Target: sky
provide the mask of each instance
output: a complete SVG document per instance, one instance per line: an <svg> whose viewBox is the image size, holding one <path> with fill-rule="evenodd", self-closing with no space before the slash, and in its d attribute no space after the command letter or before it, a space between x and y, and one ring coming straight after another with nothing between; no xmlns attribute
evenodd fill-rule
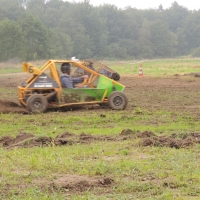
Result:
<svg viewBox="0 0 200 200"><path fill-rule="evenodd" d="M96 6L97 6L105 4L109 4L117 6L119 8L123 9L127 7L127 6L131 6L133 8L141 9L158 8L161 3L164 9L171 7L171 4L175 1L181 6L188 8L190 10L199 10L200 8L200 0L90 0L90 4ZM85 0L73 0L73 2L82 2Z"/></svg>

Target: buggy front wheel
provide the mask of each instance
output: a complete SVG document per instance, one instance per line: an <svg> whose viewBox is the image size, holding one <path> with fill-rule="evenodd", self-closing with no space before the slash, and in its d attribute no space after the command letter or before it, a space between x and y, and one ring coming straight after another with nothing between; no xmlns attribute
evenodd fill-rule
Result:
<svg viewBox="0 0 200 200"><path fill-rule="evenodd" d="M108 98L108 103L110 108L114 110L121 110L125 109L128 103L128 100L126 96L123 92L117 91L115 91L111 93Z"/></svg>

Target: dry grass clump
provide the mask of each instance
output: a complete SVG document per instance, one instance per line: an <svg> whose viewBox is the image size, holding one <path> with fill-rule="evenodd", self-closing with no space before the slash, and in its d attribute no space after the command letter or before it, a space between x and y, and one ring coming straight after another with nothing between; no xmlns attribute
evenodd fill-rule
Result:
<svg viewBox="0 0 200 200"><path fill-rule="evenodd" d="M11 59L5 62L0 62L0 69L15 69L21 67L21 64L19 59L15 58L16 59Z"/></svg>

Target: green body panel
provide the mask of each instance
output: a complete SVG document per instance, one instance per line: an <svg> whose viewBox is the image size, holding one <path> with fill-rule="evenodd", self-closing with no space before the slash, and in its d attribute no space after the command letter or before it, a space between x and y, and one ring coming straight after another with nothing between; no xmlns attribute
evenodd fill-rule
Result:
<svg viewBox="0 0 200 200"><path fill-rule="evenodd" d="M110 95L114 90L118 91L122 91L124 90L124 86L115 81L104 76L99 76L97 80L97 83L96 88L75 88L71 89L65 88L62 89L62 96L63 97L59 98L59 104L75 103L90 102L98 101L98 102L102 101Z"/></svg>
<svg viewBox="0 0 200 200"><path fill-rule="evenodd" d="M115 81L104 76L99 76L98 84L97 85L97 89L103 89L101 88L107 89L107 92L106 97L108 97L112 91L113 92L114 90L118 91L122 91L124 90L124 86Z"/></svg>
<svg viewBox="0 0 200 200"><path fill-rule="evenodd" d="M59 102L62 103L76 103L87 102L98 101L102 101L103 96L106 91L106 89L86 88L77 88L71 89L63 88L63 94L62 92L64 99L63 97L64 102Z"/></svg>

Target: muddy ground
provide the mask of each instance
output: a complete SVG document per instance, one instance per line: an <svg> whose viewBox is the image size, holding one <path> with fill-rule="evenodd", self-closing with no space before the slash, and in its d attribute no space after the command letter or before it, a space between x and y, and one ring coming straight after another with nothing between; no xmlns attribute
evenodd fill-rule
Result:
<svg viewBox="0 0 200 200"><path fill-rule="evenodd" d="M187 110L193 112L197 111L200 105L200 75L197 73L193 73L189 74L181 75L176 74L172 76L166 77L167 76L159 77L151 77L143 74L143 77L131 76L122 76L119 82L125 85L126 87L124 92L127 96L129 101L128 106L126 110L133 110L137 107L140 107L142 109L153 109L176 110ZM22 108L19 104L17 91L17 87L27 80L30 76L24 73L18 73L12 74L0 75L0 89L9 91L7 93L4 91L0 98L0 113L27 113L26 109ZM97 111L100 108L96 107Z"/></svg>
<svg viewBox="0 0 200 200"><path fill-rule="evenodd" d="M143 77L131 76L121 76L120 82L126 86L125 92L128 98L129 103L126 109L128 113L138 108L145 110L161 110L172 111L176 110L181 112L186 111L192 113L196 113L199 118L200 98L200 78L195 74L190 74L186 75L176 75L168 77L151 77L144 75ZM33 134L21 133L14 138L8 135L0 138L0 146L7 149L20 148L29 148L37 146L43 147L51 145L59 146L66 145L72 145L77 143L84 144L88 144L97 141L118 141L138 139L138 143L135 145L146 146L164 146L174 148L186 148L200 143L200 133L190 133L185 135L181 138L176 135L167 136L156 136L154 133L146 131L139 133L135 133L128 129L124 130L118 135L114 137L102 136L94 136L85 134L75 135L72 133L67 132L57 136L56 138L44 137L36 138ZM26 110L19 105L17 91L17 86L26 81L28 76L20 73L15 75L9 74L0 76L0 87L3 92L0 98L0 113L18 113L29 114ZM93 177L70 175L64 175L52 182L46 183L53 188L59 187L82 192L95 187L111 187L114 181L108 177ZM95 112L108 109L97 105L95 108ZM81 108L76 112L86 112L86 110ZM39 185L43 182L38 183L32 183L38 185ZM5 92L7 89L8 93Z"/></svg>

